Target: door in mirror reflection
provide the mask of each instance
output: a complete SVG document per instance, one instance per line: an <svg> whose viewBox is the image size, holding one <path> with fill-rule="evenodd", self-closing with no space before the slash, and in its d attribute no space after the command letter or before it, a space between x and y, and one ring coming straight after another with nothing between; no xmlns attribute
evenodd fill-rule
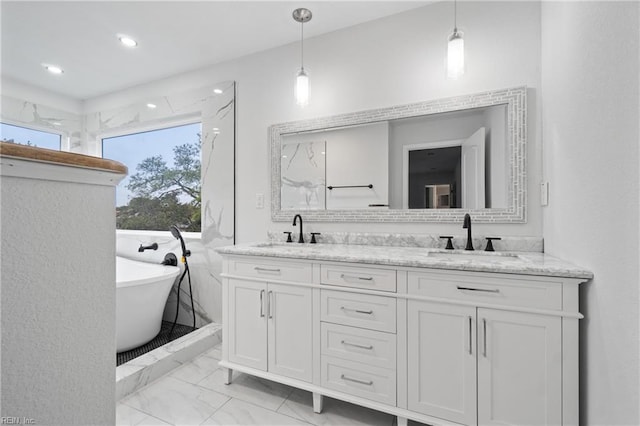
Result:
<svg viewBox="0 0 640 426"><path fill-rule="evenodd" d="M406 165L407 163L404 207L411 209L455 208L476 209L485 207L485 127L480 127L467 139L441 141L405 146Z"/></svg>

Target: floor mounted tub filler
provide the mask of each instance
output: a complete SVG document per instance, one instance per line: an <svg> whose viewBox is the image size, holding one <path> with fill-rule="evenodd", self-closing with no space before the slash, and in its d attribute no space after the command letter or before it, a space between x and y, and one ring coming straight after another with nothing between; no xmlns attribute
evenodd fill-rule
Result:
<svg viewBox="0 0 640 426"><path fill-rule="evenodd" d="M160 332L164 308L171 288L180 272L180 267L140 262L116 256L116 322L117 352L123 352L141 346L154 338Z"/></svg>

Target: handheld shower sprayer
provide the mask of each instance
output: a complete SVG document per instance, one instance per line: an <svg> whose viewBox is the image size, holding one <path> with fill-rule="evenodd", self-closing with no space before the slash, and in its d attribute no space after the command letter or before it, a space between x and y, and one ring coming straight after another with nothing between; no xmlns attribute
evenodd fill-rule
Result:
<svg viewBox="0 0 640 426"><path fill-rule="evenodd" d="M191 255L191 251L186 249L186 246L183 238L182 237L180 230L174 225L170 226L170 231L174 238L178 239L179 240L181 244L182 254L182 262L186 264L186 257L188 257Z"/></svg>
<svg viewBox="0 0 640 426"><path fill-rule="evenodd" d="M171 336L177 321L180 304L180 296L181 284L186 274L188 276L190 296L193 320L193 329L196 330L196 324L195 311L193 299L193 293L191 283L190 271L187 259L191 254L191 251L186 249L185 243L180 231L176 225L172 225L169 229L173 237L180 241L182 253L182 262L185 266L184 271L179 280L177 290L177 297L176 312L172 327L168 335Z"/></svg>

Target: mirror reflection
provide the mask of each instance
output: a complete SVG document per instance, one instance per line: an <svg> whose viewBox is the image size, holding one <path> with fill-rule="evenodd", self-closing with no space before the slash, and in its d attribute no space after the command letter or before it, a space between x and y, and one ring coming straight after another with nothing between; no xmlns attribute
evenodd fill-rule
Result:
<svg viewBox="0 0 640 426"><path fill-rule="evenodd" d="M366 124L284 134L281 137L280 192L281 210L444 209L478 209L507 207L509 175L509 153L507 125L507 103L488 106L413 117L372 122Z"/></svg>
<svg viewBox="0 0 640 426"><path fill-rule="evenodd" d="M322 222L460 222L468 212L480 223L526 223L526 156L527 87L511 88L401 105L275 124L269 127L271 154L271 212L273 221L290 221L292 214L304 214L307 220Z"/></svg>

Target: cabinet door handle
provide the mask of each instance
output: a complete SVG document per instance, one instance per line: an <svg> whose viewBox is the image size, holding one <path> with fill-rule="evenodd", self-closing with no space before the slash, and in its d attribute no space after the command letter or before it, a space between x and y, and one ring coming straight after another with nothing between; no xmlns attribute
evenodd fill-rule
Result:
<svg viewBox="0 0 640 426"><path fill-rule="evenodd" d="M494 293L498 293L501 291L498 289L483 289L467 287L457 286L457 289L463 291L472 291L485 292Z"/></svg>
<svg viewBox="0 0 640 426"><path fill-rule="evenodd" d="M268 318L271 319L273 318L272 309L272 303L273 303L272 299L273 295L273 291L269 291L268 296Z"/></svg>
<svg viewBox="0 0 640 426"><path fill-rule="evenodd" d="M341 274L341 278L346 280L347 279L355 279L368 281L372 281L373 279L373 277L367 277L355 276L343 274Z"/></svg>
<svg viewBox="0 0 640 426"><path fill-rule="evenodd" d="M279 273L282 271L278 268L270 268L258 267L254 267L254 271L255 270L258 272L268 272Z"/></svg>
<svg viewBox="0 0 640 426"><path fill-rule="evenodd" d="M469 354L472 355L472 317L468 315L468 319L469 329L468 328L469 336L468 340L469 346Z"/></svg>
<svg viewBox="0 0 640 426"><path fill-rule="evenodd" d="M348 342L348 341L343 340L342 339L341 344L349 346L351 346L368 350L372 350L373 349L373 345L363 345L355 343Z"/></svg>
<svg viewBox="0 0 640 426"><path fill-rule="evenodd" d="M357 309L349 308L343 306L339 309L346 311L353 311L357 313L369 315L373 314L373 310L370 310L366 311Z"/></svg>
<svg viewBox="0 0 640 426"><path fill-rule="evenodd" d="M265 317L263 308L264 306L263 298L265 291L265 290L261 290L260 293L260 317Z"/></svg>
<svg viewBox="0 0 640 426"><path fill-rule="evenodd" d="M483 356L486 357L487 347L487 337L486 320L487 319L483 318Z"/></svg>
<svg viewBox="0 0 640 426"><path fill-rule="evenodd" d="M373 381L366 381L354 378L349 377L344 375L345 374L341 374L341 379L344 380L353 382L366 385L369 386L373 385Z"/></svg>

